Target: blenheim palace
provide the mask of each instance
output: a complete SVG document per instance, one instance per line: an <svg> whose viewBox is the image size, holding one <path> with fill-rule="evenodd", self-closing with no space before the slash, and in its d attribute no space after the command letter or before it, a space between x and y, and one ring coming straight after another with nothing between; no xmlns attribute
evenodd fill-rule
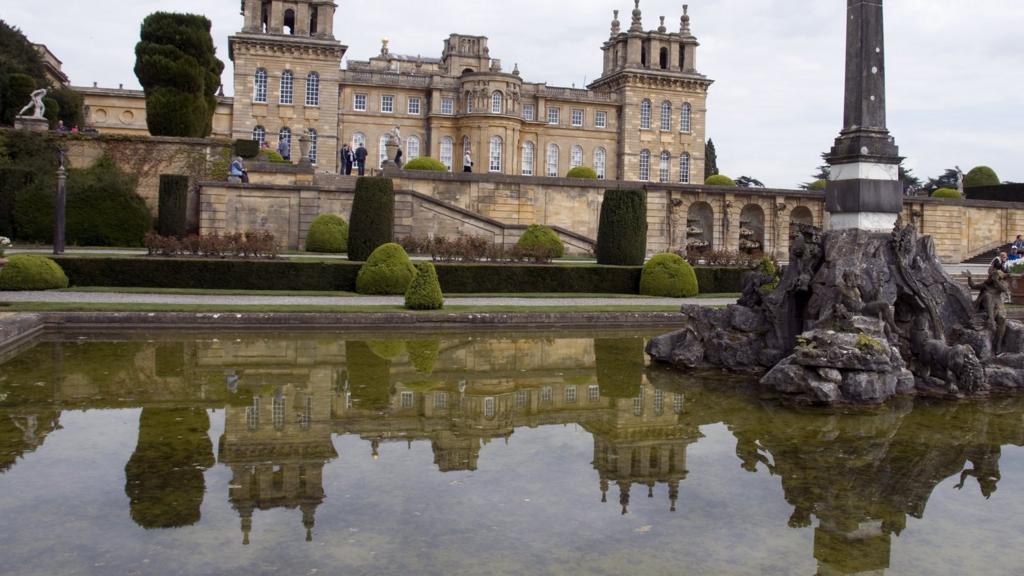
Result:
<svg viewBox="0 0 1024 576"><path fill-rule="evenodd" d="M439 59L392 53L385 39L379 54L366 61L348 61L345 70L340 66L348 48L335 38L333 27L336 4L330 0L243 0L243 30L229 38L230 58L234 65L235 97L222 97L215 116L213 137L260 140L274 149L282 139L292 144L292 158L298 158L298 135L306 133L311 141L311 157L320 172L338 172L340 146L364 144L372 165L384 161L385 133L400 126L406 160L428 155L461 172L465 152L469 152L476 171L511 175L564 177L573 166L592 166L601 178L680 183L703 182L706 96L712 81L696 70L697 39L692 33L686 5L676 31L669 31L664 16L656 30L645 30L638 0L625 29L616 10L608 39L603 44L603 72L586 90L524 81L518 65L506 72L501 60L491 57L487 37L452 34L446 39ZM88 124L103 133L146 134L144 94L139 90L80 88L86 97Z"/></svg>

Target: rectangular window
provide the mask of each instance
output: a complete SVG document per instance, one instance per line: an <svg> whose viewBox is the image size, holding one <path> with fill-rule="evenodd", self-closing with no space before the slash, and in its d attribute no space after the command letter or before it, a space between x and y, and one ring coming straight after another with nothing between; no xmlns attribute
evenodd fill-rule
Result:
<svg viewBox="0 0 1024 576"><path fill-rule="evenodd" d="M607 112L600 111L595 114L595 128L607 128Z"/></svg>
<svg viewBox="0 0 1024 576"><path fill-rule="evenodd" d="M362 93L356 93L354 96L354 100L353 107L354 111L358 111L363 112L367 111L367 95Z"/></svg>
<svg viewBox="0 0 1024 576"><path fill-rule="evenodd" d="M421 99L418 97L410 97L408 100L408 105L407 109L409 115L419 115L421 112Z"/></svg>
<svg viewBox="0 0 1024 576"><path fill-rule="evenodd" d="M526 390L517 390L515 393L515 404L516 408L522 408L527 405L528 393Z"/></svg>
<svg viewBox="0 0 1024 576"><path fill-rule="evenodd" d="M683 394L679 393L675 393L673 396L673 411L677 414L682 414L684 409L684 398Z"/></svg>
<svg viewBox="0 0 1024 576"><path fill-rule="evenodd" d="M577 388L575 385L571 385L565 387L565 399L566 403L576 403L577 399Z"/></svg>
<svg viewBox="0 0 1024 576"><path fill-rule="evenodd" d="M442 98L441 105L441 113L445 115L454 115L454 98Z"/></svg>
<svg viewBox="0 0 1024 576"><path fill-rule="evenodd" d="M589 385L588 388L588 398L589 402L597 402L600 397L600 390L598 385Z"/></svg>
<svg viewBox="0 0 1024 576"><path fill-rule="evenodd" d="M484 401L484 413L485 417L490 418L495 417L495 398L491 397L487 397Z"/></svg>
<svg viewBox="0 0 1024 576"><path fill-rule="evenodd" d="M658 416L662 415L664 408L664 393L661 389L656 389L654 395L654 406L655 414Z"/></svg>
<svg viewBox="0 0 1024 576"><path fill-rule="evenodd" d="M403 391L400 396L401 408L406 409L414 407L414 396L413 392Z"/></svg>
<svg viewBox="0 0 1024 576"><path fill-rule="evenodd" d="M279 398L275 396L272 400L272 413L273 427L278 430L283 428L284 422L285 401L283 397Z"/></svg>
<svg viewBox="0 0 1024 576"><path fill-rule="evenodd" d="M553 391L551 386L544 386L541 390L541 402L544 404L551 404L553 399Z"/></svg>
<svg viewBox="0 0 1024 576"><path fill-rule="evenodd" d="M547 114L548 124L555 125L560 124L560 108L556 107L549 107L547 110Z"/></svg>
<svg viewBox="0 0 1024 576"><path fill-rule="evenodd" d="M394 95L383 95L381 98L381 113L394 113Z"/></svg>
<svg viewBox="0 0 1024 576"><path fill-rule="evenodd" d="M448 401L448 392L434 392L434 409L446 409Z"/></svg>
<svg viewBox="0 0 1024 576"><path fill-rule="evenodd" d="M253 398L253 402L252 406L246 408L246 416L247 426L249 430L254 430L259 427L260 419L260 399L258 396Z"/></svg>
<svg viewBox="0 0 1024 576"><path fill-rule="evenodd" d="M573 109L572 114L572 127L582 127L584 123L584 110L580 109Z"/></svg>
<svg viewBox="0 0 1024 576"><path fill-rule="evenodd" d="M524 120L529 121L535 121L535 108L533 104L525 104L523 107L523 116Z"/></svg>

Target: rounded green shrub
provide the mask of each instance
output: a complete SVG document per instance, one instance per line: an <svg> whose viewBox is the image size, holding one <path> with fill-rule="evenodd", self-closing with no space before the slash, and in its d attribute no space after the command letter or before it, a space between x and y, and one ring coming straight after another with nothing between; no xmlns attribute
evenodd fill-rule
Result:
<svg viewBox="0 0 1024 576"><path fill-rule="evenodd" d="M402 170L427 171L448 172L448 167L438 160L427 156L420 156L404 164Z"/></svg>
<svg viewBox="0 0 1024 576"><path fill-rule="evenodd" d="M424 262L415 264L416 274L405 294L405 307L412 310L438 310L443 308L444 299L435 267L432 263Z"/></svg>
<svg viewBox="0 0 1024 576"><path fill-rule="evenodd" d="M283 158L280 153L275 150L266 150L261 154L264 154L267 161L271 163L290 163L290 161Z"/></svg>
<svg viewBox="0 0 1024 576"><path fill-rule="evenodd" d="M734 180L727 176L718 174L719 175L713 175L707 178L705 182L706 185L715 186L724 186L735 187L736 185Z"/></svg>
<svg viewBox="0 0 1024 576"><path fill-rule="evenodd" d="M0 269L0 290L11 291L44 290L67 288L69 284L68 279L61 267L51 259L39 255L24 254L11 256L5 266Z"/></svg>
<svg viewBox="0 0 1024 576"><path fill-rule="evenodd" d="M411 363L419 374L431 375L439 358L440 350L440 341L436 339L430 339L426 340L412 340L405 342Z"/></svg>
<svg viewBox="0 0 1024 576"><path fill-rule="evenodd" d="M390 178L370 177L361 177L357 180L349 224L350 228L348 247L348 256L350 261L364 261L380 246L390 242L393 237L394 201L393 182ZM405 294L403 289L397 294Z"/></svg>
<svg viewBox="0 0 1024 576"><path fill-rule="evenodd" d="M517 242L517 246L521 249L538 253L543 251L551 258L560 258L564 256L565 250L564 244L555 231L545 225L530 225Z"/></svg>
<svg viewBox="0 0 1024 576"><path fill-rule="evenodd" d="M334 214L322 214L313 221L307 233L305 248L307 252L339 254L347 251L348 244L349 226L341 217Z"/></svg>
<svg viewBox="0 0 1024 576"><path fill-rule="evenodd" d="M378 357L385 360L394 360L398 358L406 352L406 347L404 341L398 340L380 340L376 341L368 341L367 344L370 350Z"/></svg>
<svg viewBox="0 0 1024 576"><path fill-rule="evenodd" d="M358 293L372 295L404 295L416 274L416 269L404 249L399 244L387 243L374 250L360 270L357 276L356 287Z"/></svg>
<svg viewBox="0 0 1024 576"><path fill-rule="evenodd" d="M824 191L827 186L827 180L823 179L819 179L807 185L807 189L813 191Z"/></svg>
<svg viewBox="0 0 1024 576"><path fill-rule="evenodd" d="M935 190L932 194L932 198L953 199L961 199L960 191L950 188L940 188Z"/></svg>
<svg viewBox="0 0 1024 576"><path fill-rule="evenodd" d="M699 292L698 282L692 266L677 254L666 253L654 256L644 265L641 276L640 289L640 294L651 296L680 298L696 296Z"/></svg>
<svg viewBox="0 0 1024 576"><path fill-rule="evenodd" d="M569 170L566 177L571 178L597 180L598 178L596 171L592 168L584 166L578 166Z"/></svg>
<svg viewBox="0 0 1024 576"><path fill-rule="evenodd" d="M964 178L964 188L988 186L997 186L1002 183L993 169L987 166L978 166L969 171Z"/></svg>
<svg viewBox="0 0 1024 576"><path fill-rule="evenodd" d="M596 253L598 263L604 265L641 266L646 255L647 225L646 191L641 190L607 190L604 195L600 215Z"/></svg>
<svg viewBox="0 0 1024 576"><path fill-rule="evenodd" d="M235 154L245 159L252 159L257 157L260 151L260 145L258 141L249 139L239 139L235 141L233 146Z"/></svg>

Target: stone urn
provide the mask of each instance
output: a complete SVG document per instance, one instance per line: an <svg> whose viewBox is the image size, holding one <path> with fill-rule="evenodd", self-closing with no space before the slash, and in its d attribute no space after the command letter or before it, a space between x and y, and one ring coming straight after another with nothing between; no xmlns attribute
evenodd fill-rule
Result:
<svg viewBox="0 0 1024 576"><path fill-rule="evenodd" d="M311 164L310 155L311 141L307 134L304 134L299 137L300 159L299 164Z"/></svg>
<svg viewBox="0 0 1024 576"><path fill-rule="evenodd" d="M398 143L389 139L385 146L386 160L384 163L384 167L396 167L395 158L396 158L399 147Z"/></svg>
<svg viewBox="0 0 1024 576"><path fill-rule="evenodd" d="M1010 303L1016 305L1024 304L1024 275L1010 275Z"/></svg>

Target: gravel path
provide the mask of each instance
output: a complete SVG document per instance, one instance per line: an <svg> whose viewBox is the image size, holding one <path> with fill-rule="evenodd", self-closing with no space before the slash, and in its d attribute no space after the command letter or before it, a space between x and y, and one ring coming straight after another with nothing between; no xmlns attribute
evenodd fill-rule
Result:
<svg viewBox="0 0 1024 576"><path fill-rule="evenodd" d="M343 297L305 296L241 296L140 294L73 292L0 292L0 301L15 302L87 303L100 304L150 304L232 306L359 306L401 305L405 302L400 296L365 296ZM503 297L487 298L473 297L446 297L446 304L453 306L490 306L552 307L595 306L621 307L644 306L676 306L684 304L719 306L735 303L735 299L721 298L699 299L643 298L527 298Z"/></svg>

